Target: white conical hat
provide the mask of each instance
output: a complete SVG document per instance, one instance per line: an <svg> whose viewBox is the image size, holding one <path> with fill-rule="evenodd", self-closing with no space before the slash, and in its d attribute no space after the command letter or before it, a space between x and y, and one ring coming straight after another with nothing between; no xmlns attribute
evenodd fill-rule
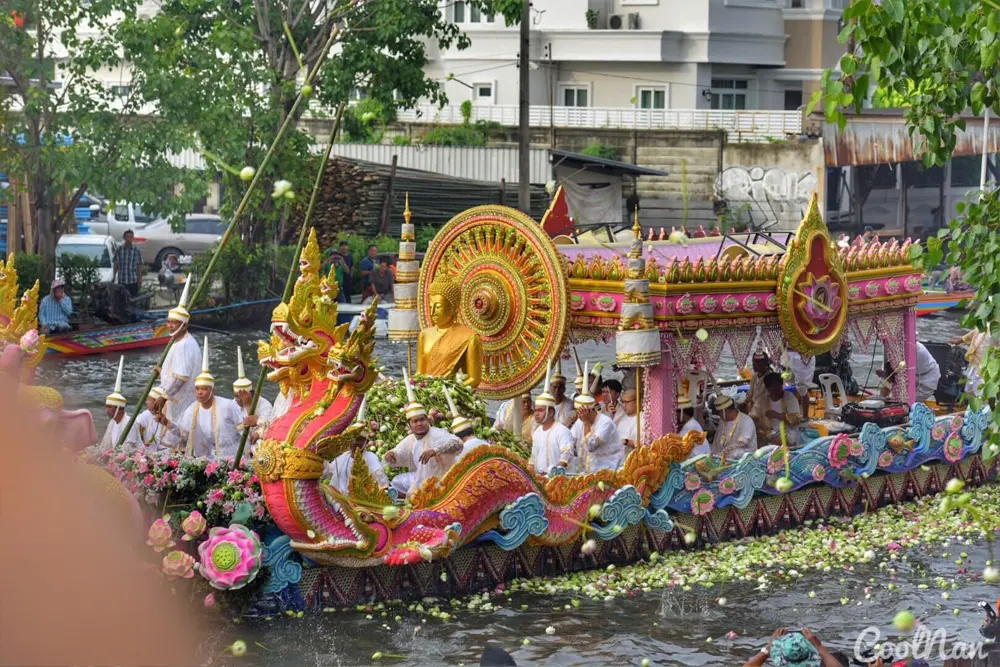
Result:
<svg viewBox="0 0 1000 667"><path fill-rule="evenodd" d="M574 399L574 406L577 408L594 408L596 404L595 399L590 394L590 388L588 387L586 382L584 382L581 391ZM583 377L589 377L589 361L585 362Z"/></svg>
<svg viewBox="0 0 1000 667"><path fill-rule="evenodd" d="M149 397L157 400L162 399L167 399L168 396L165 390L162 386L158 386L152 388L149 393Z"/></svg>
<svg viewBox="0 0 1000 667"><path fill-rule="evenodd" d="M207 335L204 339L202 372L195 378L195 387L203 386L206 387L214 387L215 383L215 377L210 373L209 362L209 347Z"/></svg>
<svg viewBox="0 0 1000 667"><path fill-rule="evenodd" d="M574 359L576 370L577 376L574 383L578 392L581 391L584 383L584 370L580 366L579 360L578 356L574 352Z"/></svg>
<svg viewBox="0 0 1000 667"><path fill-rule="evenodd" d="M356 415L355 422L362 425L365 421L367 409L367 396L364 394L362 402Z"/></svg>
<svg viewBox="0 0 1000 667"><path fill-rule="evenodd" d="M556 372L551 376L551 381L563 380L564 384L567 378L563 375L562 366L562 360L561 356L557 358ZM546 390L549 388L546 386Z"/></svg>
<svg viewBox="0 0 1000 667"><path fill-rule="evenodd" d="M426 416L426 412L424 407L421 403L417 402L406 368L404 366L403 371L404 384L406 388L408 401L404 406L404 413L407 419L422 416Z"/></svg>
<svg viewBox="0 0 1000 667"><path fill-rule="evenodd" d="M556 404L555 399L550 392L551 378L552 363L550 358L547 367L545 381L543 391L538 397L535 402L535 406L555 408Z"/></svg>
<svg viewBox="0 0 1000 667"><path fill-rule="evenodd" d="M121 355L114 390L111 394L106 397L106 406L122 408L126 407L127 403L127 399L121 394L122 388L123 368L124 356Z"/></svg>
<svg viewBox="0 0 1000 667"><path fill-rule="evenodd" d="M474 425L471 420L459 414L449 389L445 384L444 389L446 397L453 419L451 426L452 433L455 434L474 428Z"/></svg>
<svg viewBox="0 0 1000 667"><path fill-rule="evenodd" d="M185 278L184 286L177 306L168 312L168 319L187 323L190 319L190 314L187 309L189 294L189 289L191 281L191 277L189 273Z"/></svg>
<svg viewBox="0 0 1000 667"><path fill-rule="evenodd" d="M245 391L251 391L253 388L253 383L246 378L244 364L240 346L237 346L237 355L238 379L233 382L233 388L235 392Z"/></svg>

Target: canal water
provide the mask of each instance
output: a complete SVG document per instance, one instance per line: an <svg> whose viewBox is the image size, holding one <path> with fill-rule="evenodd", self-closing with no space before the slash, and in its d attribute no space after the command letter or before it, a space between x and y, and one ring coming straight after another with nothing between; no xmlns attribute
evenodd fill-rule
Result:
<svg viewBox="0 0 1000 667"><path fill-rule="evenodd" d="M891 591L886 585L889 575L875 564L857 565L852 572L808 572L799 579L760 590L748 584L653 591L602 603L561 593L543 594L516 593L499 599L503 606L491 611L469 611L464 602L446 622L404 609L343 611L294 619L257 620L219 626L205 652L215 664L301 666L390 664L421 665L476 665L487 643L510 651L519 665L639 665L645 657L654 665L741 665L765 643L776 627L811 627L828 647L851 653L857 634L870 625L880 628L884 639L892 635L891 620L898 609L910 609L931 630L945 629L951 640L979 641L978 629L982 617L976 607L979 600L997 600L998 589L961 574L963 568L980 572L989 555L984 542L951 547L966 556L961 566L942 554L942 546L909 548L907 561L898 563ZM108 356L44 361L37 382L60 389L68 407L92 408L100 432L104 427L103 399L112 389L117 359ZM208 334L212 371L224 396L235 378L236 346L240 344L247 360L254 359L263 330ZM123 392L132 402L141 394L158 351L127 353ZM950 341L963 333L955 316L920 319L919 338L926 341ZM854 350L854 373L860 384L875 384L881 350ZM390 370L406 362L400 347L380 340L375 352ZM594 344L579 347L581 359L612 361L614 347ZM238 638L247 641L250 650L245 658L219 657L221 649ZM957 581L945 600L938 577ZM733 376L736 365L723 362L717 375ZM382 653L380 664L371 660L376 651ZM273 399L276 390L272 386L264 395ZM246 363L252 377L257 364ZM724 607L716 603L723 596L728 600Z"/></svg>

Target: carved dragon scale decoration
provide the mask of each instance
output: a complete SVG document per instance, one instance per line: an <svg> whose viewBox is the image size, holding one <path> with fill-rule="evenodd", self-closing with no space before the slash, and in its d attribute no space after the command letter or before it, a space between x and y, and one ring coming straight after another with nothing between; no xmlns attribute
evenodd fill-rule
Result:
<svg viewBox="0 0 1000 667"><path fill-rule="evenodd" d="M258 358L269 371L268 378L295 392L290 410L270 425L254 455L254 469L260 480L269 512L294 548L318 564L363 567L379 564L400 565L447 555L455 548L503 525L502 513L520 505L533 511L532 542L543 544L565 544L581 534L591 506L623 493L644 506L665 480L671 462L684 460L696 443L698 433L683 440L673 433L632 454L621 470L576 477L559 476L550 479L528 472L527 462L503 447L483 445L467 455L441 479L429 478L394 519L383 516L381 508L393 502L375 483L364 464L354 465L349 496L342 495L321 481L325 463L348 449L362 427L353 422L364 395L378 377L373 358L375 303L363 314L361 325L348 335L348 325L335 326L337 286L333 275L320 276L320 251L313 231L300 261L300 274L289 304L279 304L273 312L270 341L259 343Z"/></svg>

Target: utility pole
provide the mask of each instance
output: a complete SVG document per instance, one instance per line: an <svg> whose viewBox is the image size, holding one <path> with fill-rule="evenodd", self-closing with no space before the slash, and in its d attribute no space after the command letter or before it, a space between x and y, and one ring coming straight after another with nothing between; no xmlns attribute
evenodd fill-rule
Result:
<svg viewBox="0 0 1000 667"><path fill-rule="evenodd" d="M524 0L520 25L519 80L519 139L518 152L519 174L518 206L523 213L530 215L530 158L529 153L530 117L530 104L529 99L530 77L529 59L530 37L531 5L530 0ZM515 399L515 407L520 409L520 401Z"/></svg>

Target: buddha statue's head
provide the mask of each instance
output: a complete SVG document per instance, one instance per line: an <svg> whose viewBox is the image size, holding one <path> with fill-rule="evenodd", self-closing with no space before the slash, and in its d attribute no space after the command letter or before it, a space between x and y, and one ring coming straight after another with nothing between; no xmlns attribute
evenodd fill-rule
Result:
<svg viewBox="0 0 1000 667"><path fill-rule="evenodd" d="M461 285L452 278L447 276L440 276L430 284L430 319L436 326L444 328L450 326L454 321L457 315L461 297Z"/></svg>

